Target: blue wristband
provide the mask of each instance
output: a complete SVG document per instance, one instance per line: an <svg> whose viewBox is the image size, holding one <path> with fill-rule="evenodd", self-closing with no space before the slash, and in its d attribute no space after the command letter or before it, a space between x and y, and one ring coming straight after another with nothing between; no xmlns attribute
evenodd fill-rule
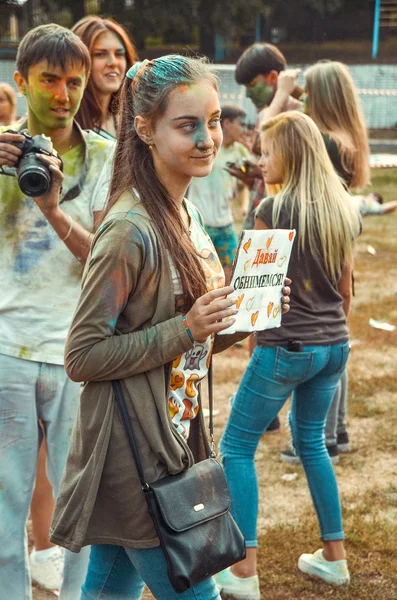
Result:
<svg viewBox="0 0 397 600"><path fill-rule="evenodd" d="M186 331L190 340L194 345L195 341L195 340L187 324L186 315L182 315L183 324L184 324Z"/></svg>

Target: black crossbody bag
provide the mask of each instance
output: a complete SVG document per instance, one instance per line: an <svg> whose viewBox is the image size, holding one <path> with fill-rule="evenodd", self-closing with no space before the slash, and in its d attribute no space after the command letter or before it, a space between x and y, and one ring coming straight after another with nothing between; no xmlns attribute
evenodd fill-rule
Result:
<svg viewBox="0 0 397 600"><path fill-rule="evenodd" d="M222 466L215 459L213 436L213 414L212 367L208 371L209 402L209 426L212 448L211 456L177 475L169 475L151 484L147 482L144 474L138 446L134 435L132 423L128 414L120 381L113 381L112 385L116 401L136 466L142 488L167 564L169 580L175 591L181 593L237 562L245 558L245 541L242 534L230 513L230 497Z"/></svg>

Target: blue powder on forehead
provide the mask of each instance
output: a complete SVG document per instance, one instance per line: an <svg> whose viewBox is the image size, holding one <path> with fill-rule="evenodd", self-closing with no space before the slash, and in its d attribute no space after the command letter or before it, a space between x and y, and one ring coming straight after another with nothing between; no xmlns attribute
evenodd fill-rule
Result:
<svg viewBox="0 0 397 600"><path fill-rule="evenodd" d="M157 88L166 85L182 83L187 79L186 68L188 65L188 61L181 56L163 56L160 58L156 58L152 65L148 65L142 74L146 81L155 84Z"/></svg>
<svg viewBox="0 0 397 600"><path fill-rule="evenodd" d="M178 83L182 81L186 78L186 73L184 72L189 61L183 57L177 56L164 56L166 57L161 57L155 60L153 67L148 69L150 75L152 75L154 83L161 85L169 82Z"/></svg>
<svg viewBox="0 0 397 600"><path fill-rule="evenodd" d="M191 83L191 75L189 75L189 68L193 59L177 55L168 55L153 60L141 63L136 63L129 71L128 76L131 78L137 77L139 79L143 78L147 84L153 84L159 88L175 84ZM201 62L200 67L206 64Z"/></svg>

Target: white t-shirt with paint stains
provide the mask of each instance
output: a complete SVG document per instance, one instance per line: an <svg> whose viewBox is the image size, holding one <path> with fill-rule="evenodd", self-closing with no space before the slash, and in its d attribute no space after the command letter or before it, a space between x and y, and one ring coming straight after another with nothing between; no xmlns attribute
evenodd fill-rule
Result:
<svg viewBox="0 0 397 600"><path fill-rule="evenodd" d="M198 385L208 372L213 342L210 335L204 343L196 342L192 348L175 359L173 363L168 401L170 416L177 430L186 440L189 436L190 422L197 414L199 409L198 398ZM207 283L207 290L217 289L225 285L225 281L223 269L211 240L200 223L195 208L187 201L187 206L190 218L190 236L201 260ZM170 256L169 258L172 274L177 310L179 304L183 303L181 281Z"/></svg>
<svg viewBox="0 0 397 600"><path fill-rule="evenodd" d="M22 195L15 177L0 175L0 353L29 360L62 365L64 361L64 347L68 331L80 293L82 271L83 267L68 249L45 218L32 198ZM94 221L94 212L104 210L106 203L109 181L110 163L115 145L92 132L83 132L84 142L62 155L65 177L60 201L62 210L89 231L93 231ZM68 192L81 183L81 190L77 197L68 200ZM86 177L80 179L87 156Z"/></svg>
<svg viewBox="0 0 397 600"><path fill-rule="evenodd" d="M224 227L233 223L232 201L237 189L238 180L229 173L226 169L228 162L235 163L240 163L245 160L251 160L251 155L245 146L239 142L235 142L227 147L221 146L214 160L212 170L208 176L200 178L193 178L189 188L189 199L199 210L203 217L205 226L216 227Z"/></svg>

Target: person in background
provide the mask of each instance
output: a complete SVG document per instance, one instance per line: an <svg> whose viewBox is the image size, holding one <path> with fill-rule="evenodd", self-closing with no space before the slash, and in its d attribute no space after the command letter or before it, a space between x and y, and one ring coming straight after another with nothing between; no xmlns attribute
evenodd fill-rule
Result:
<svg viewBox="0 0 397 600"><path fill-rule="evenodd" d="M62 578L64 553L55 548L49 538L49 527L51 522L54 506L53 491L46 474L46 465L47 457L44 438L46 433L41 422L39 428L41 440L34 490L31 503L30 514L32 525L32 533L34 548L30 556L32 579L42 587L49 590L57 590L61 588ZM17 95L13 87L6 83L0 83L0 125L10 126L10 128L18 127L18 123L14 125L16 118Z"/></svg>
<svg viewBox="0 0 397 600"><path fill-rule="evenodd" d="M269 119L287 110L302 110L302 103L295 97L300 97L303 91L296 83L297 70L286 70L286 59L282 52L274 45L262 42L253 44L243 52L236 64L235 76L236 82L246 87L246 96L251 99L257 110L256 135L253 141L252 150L258 161L260 154L260 133L262 125ZM255 162L251 162L244 174L236 168L229 168L229 173L235 176L250 189L249 204L243 224L243 229L253 229L255 225L255 211L261 201L265 196L277 193L280 187L265 185L262 173ZM277 414L266 430L273 431L280 429L280 421ZM249 350L251 355L255 346L256 335L251 335L249 339Z"/></svg>
<svg viewBox="0 0 397 600"><path fill-rule="evenodd" d="M369 150L368 135L364 117L360 104L356 88L347 67L342 63L335 61L320 61L308 69L305 74L304 112L310 116L316 124L323 136L327 151L336 170L349 190L359 190L365 187L370 182Z"/></svg>
<svg viewBox="0 0 397 600"><path fill-rule="evenodd" d="M351 298L353 255L353 244L360 231L360 219L349 201L349 197L328 156L321 134L311 119L298 111L290 111L269 120L263 125L262 156L259 162L266 183L283 185L277 196L264 199L257 212L256 229L265 231L272 228L295 229L296 235L287 275L292 279L291 302L293 309L284 317L281 327L257 333L257 345L240 384L220 445L223 463L232 501L232 513L246 540L248 557L217 576L217 584L223 594L246 600L261 600L257 572L257 527L259 488L255 465L255 453L262 434L292 393L291 422L294 445L303 465L319 523L324 549L311 554L302 554L297 565L300 570L335 585L348 584L349 576L343 540L344 536L340 502L335 474L325 445L324 430L327 414L349 354L349 337L346 322Z"/></svg>
<svg viewBox="0 0 397 600"><path fill-rule="evenodd" d="M285 76L286 62L285 57L277 47L268 43L260 42L254 44L245 50L236 64L235 77L237 83L246 87L246 96L251 99L257 110L261 122L286 111L300 109L301 103L296 98L301 96L304 90L295 84L292 89L285 89L281 82ZM295 69L290 74L296 73Z"/></svg>
<svg viewBox="0 0 397 600"><path fill-rule="evenodd" d="M44 589L52 591L61 589L62 583L64 560L64 552L50 541L49 533L54 507L54 493L46 472L47 458L45 435L45 425L39 420L39 441L40 447L39 451L34 489L30 509L30 515L32 528L33 548L29 556L31 577L34 582Z"/></svg>
<svg viewBox="0 0 397 600"><path fill-rule="evenodd" d="M335 169L348 190L359 190L368 185L370 180L369 149L367 130L355 85L346 66L338 61L320 61L305 71L305 93L302 97L304 104L304 112L312 118L322 134L328 154ZM326 445L332 461L338 464L340 452L349 452L351 448L347 427L348 374L346 369L341 378L327 418L325 431ZM280 460L290 464L298 464L300 460L290 442L289 447L280 453ZM365 206L364 196L350 196L349 200L361 214ZM369 206L373 207L374 200L368 198ZM291 87L295 84L291 80Z"/></svg>
<svg viewBox="0 0 397 600"><path fill-rule="evenodd" d="M0 82L0 126L4 125L6 126L10 125L16 121L16 117L17 97L16 92L12 86L5 82Z"/></svg>
<svg viewBox="0 0 397 600"><path fill-rule="evenodd" d="M229 173L227 168L231 166L242 171L246 169L251 156L243 143L245 132L245 113L240 107L232 105L226 105L222 107L221 123L223 135L223 143L216 156L211 173L206 178L193 178L188 191L189 198L201 212L206 230L210 236L223 266L227 284L230 280L231 270L237 247L237 237L234 222L232 206L233 199L236 195L243 211L247 209L248 197L248 191L246 187Z"/></svg>
<svg viewBox="0 0 397 600"><path fill-rule="evenodd" d="M64 344L80 291L83 266L89 251L94 229L106 205L107 190L97 184L105 163L111 158L114 145L93 132L82 131L74 119L82 98L91 67L89 52L78 36L55 23L33 28L19 43L14 80L27 102L27 118L18 124L17 133L5 133L9 126L0 128L0 167L16 167L23 153L19 145L26 141L21 132L27 129L32 136L48 136L60 158L35 153L37 165L48 170L50 184L47 192L33 198L20 189L17 177L0 175L0 279L2 286L0 297L0 405L3 417L0 421L0 540L0 596L12 600L31 600L31 575L41 585L48 585L48 569L61 581L63 552L58 546L34 551L28 560L26 526L36 474L37 462L43 425L47 450L47 473L55 496L57 495L69 445L71 429L77 412L80 386L68 379L64 367ZM76 556L66 551L60 600L77 600L87 567L88 552Z"/></svg>
<svg viewBox="0 0 397 600"><path fill-rule="evenodd" d="M237 83L246 86L246 96L251 99L257 110L256 137L253 143L253 153L260 157L260 128L266 120L288 110L302 110L302 104L298 99L304 90L296 85L297 70L286 70L286 59L282 52L274 45L262 42L253 44L243 52L236 64L235 77ZM265 195L265 186L260 169L253 162L248 170L243 174L236 169L229 169L229 172L245 183L251 189L249 206L242 229L253 229L255 221L254 214L255 210ZM277 190L268 190L269 193Z"/></svg>
<svg viewBox="0 0 397 600"><path fill-rule="evenodd" d="M376 216L389 214L397 210L397 201L391 201L384 203L383 198L379 193L371 193L366 195L356 195L352 196L352 200L361 216Z"/></svg>
<svg viewBox="0 0 397 600"><path fill-rule="evenodd" d="M137 60L137 52L125 29L118 23L112 20L90 15L84 18L74 25L72 31L81 38L89 50L92 64L91 73L80 108L76 116L77 121L83 129L90 129L108 139L115 139L118 125L117 116L117 102L120 88L126 72Z"/></svg>

